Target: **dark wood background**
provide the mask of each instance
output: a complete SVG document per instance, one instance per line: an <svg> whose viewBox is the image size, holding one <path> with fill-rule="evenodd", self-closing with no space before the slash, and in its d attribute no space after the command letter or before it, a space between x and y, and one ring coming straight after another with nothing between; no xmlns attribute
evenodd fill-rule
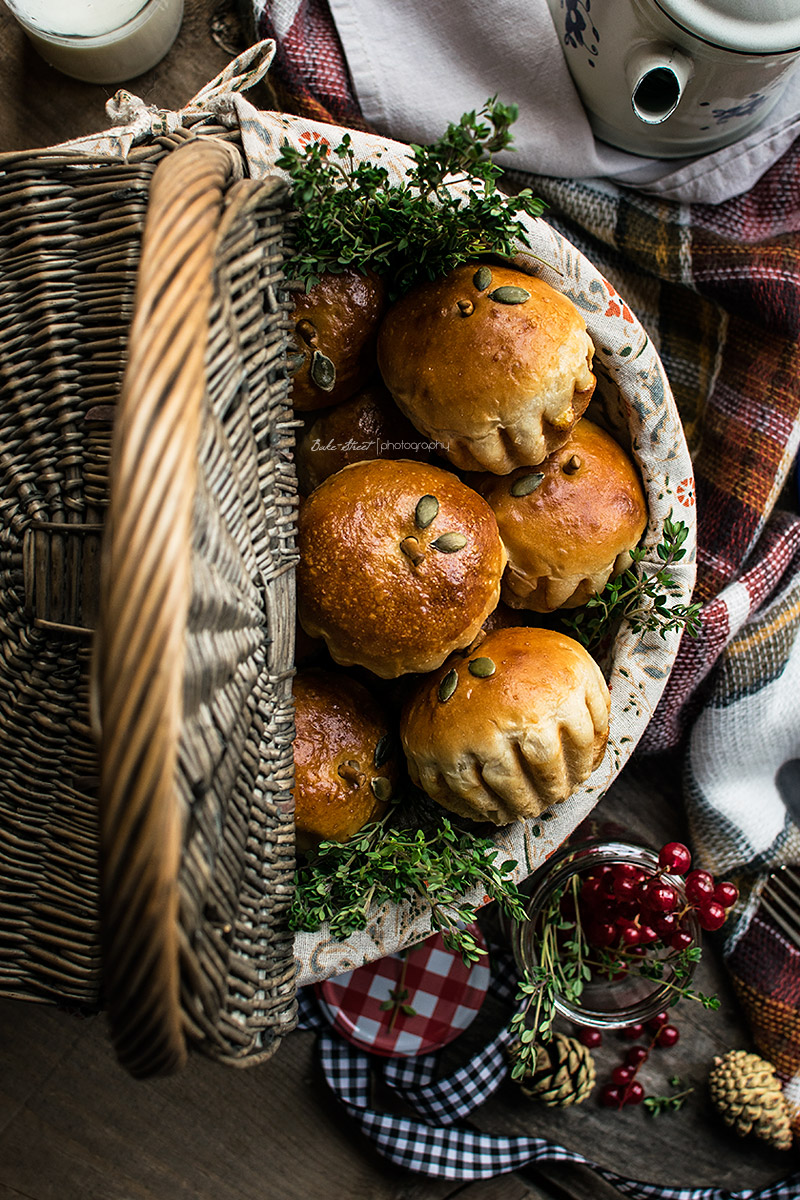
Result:
<svg viewBox="0 0 800 1200"><path fill-rule="evenodd" d="M475 1184L438 1181L396 1170L386 1163L336 1107L316 1066L313 1033L291 1034L268 1064L247 1070L225 1068L196 1055L178 1077L146 1082L132 1081L115 1062L102 1015L85 1016L48 1006L0 999L0 1200L260 1200L271 1196L294 1200L432 1200L459 1195L464 1200L608 1200L621 1194L584 1168L546 1167ZM641 1076L649 1092L668 1092L668 1077L677 1074L695 1089L684 1110L652 1119L640 1108L617 1113L600 1108L595 1098L569 1110L549 1110L524 1098L510 1081L475 1115L475 1125L486 1131L547 1136L624 1174L653 1182L752 1188L780 1178L797 1159L736 1138L724 1128L709 1107L704 1083L714 1055L734 1046L749 1046L747 1032L718 961L716 947L709 943L697 980L703 990L721 995L723 1009L713 1014L684 1001L675 1012L683 1036L675 1049L654 1053ZM103 104L116 88L85 85L53 72L35 54L5 8L0 7L0 151L43 146L107 127ZM188 0L183 28L174 49L153 71L124 86L158 107L179 108L245 44L231 4ZM654 844L682 834L679 762L634 760L600 808L649 833ZM489 1004L471 1030L454 1044L447 1057L455 1063L495 1030L503 1015ZM615 1036L608 1036L597 1056L599 1075L606 1076L625 1048ZM267 87L253 97L256 103L269 104Z"/></svg>

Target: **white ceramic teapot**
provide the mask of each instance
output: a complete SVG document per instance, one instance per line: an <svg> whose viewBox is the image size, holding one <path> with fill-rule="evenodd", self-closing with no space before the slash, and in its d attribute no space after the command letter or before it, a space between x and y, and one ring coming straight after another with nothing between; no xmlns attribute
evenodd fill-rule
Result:
<svg viewBox="0 0 800 1200"><path fill-rule="evenodd" d="M798 61L800 46L800 0L547 0L569 69L598 138L623 149L650 157L666 158L695 156L734 142L757 127L777 101Z"/></svg>

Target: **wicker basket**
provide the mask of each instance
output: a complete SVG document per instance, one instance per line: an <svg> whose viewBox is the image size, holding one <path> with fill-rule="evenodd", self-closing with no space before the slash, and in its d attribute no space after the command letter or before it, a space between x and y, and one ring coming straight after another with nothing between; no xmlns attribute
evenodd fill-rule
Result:
<svg viewBox="0 0 800 1200"><path fill-rule="evenodd" d="M285 183L245 179L238 134L200 119L167 135L148 138L119 160L64 149L0 156L0 305L2 310L0 437L0 994L107 1008L119 1060L137 1077L175 1070L192 1044L231 1064L267 1058L295 1021L294 958L286 921L294 863L291 787L291 698L295 486L291 463L292 429L284 364L288 301L280 290L287 197Z"/></svg>
<svg viewBox="0 0 800 1200"><path fill-rule="evenodd" d="M291 705L295 486L291 458L293 424L284 367L289 301L280 289L288 197L275 162L282 141L340 140L341 129L253 108L237 93L268 67L274 47L266 42L247 51L180 113L159 113L124 92L118 100L124 127L53 151L0 156L0 303L2 307L0 452L0 994L107 1007L119 1059L136 1076L175 1070L193 1045L228 1063L253 1064L271 1054L295 1021L295 989L410 945L430 933L431 910L418 899L375 907L365 928L342 942L324 928L290 937L287 919L293 880ZM597 349L598 399L605 421L636 458L651 514L644 544L653 564L666 517L679 515L689 527L686 558L675 570L684 603L692 596L695 540L691 462L668 381L649 337L607 280L548 224L531 220L516 265L544 278L580 306ZM591 810L631 756L672 670L680 634L641 636L623 627L610 651L611 733L604 761L546 824L519 822L496 833L495 846L519 882L537 868ZM403 178L409 148L365 134L352 135L357 158L379 154L392 179Z"/></svg>

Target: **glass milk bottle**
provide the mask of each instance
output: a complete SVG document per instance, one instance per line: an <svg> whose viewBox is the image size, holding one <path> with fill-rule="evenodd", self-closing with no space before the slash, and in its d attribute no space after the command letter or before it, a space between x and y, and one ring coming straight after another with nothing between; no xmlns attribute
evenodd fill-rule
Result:
<svg viewBox="0 0 800 1200"><path fill-rule="evenodd" d="M7 6L25 30L28 37L44 60L65 74L87 82L106 84L122 82L148 70L164 57L178 35L183 15L183 0L6 0Z"/></svg>

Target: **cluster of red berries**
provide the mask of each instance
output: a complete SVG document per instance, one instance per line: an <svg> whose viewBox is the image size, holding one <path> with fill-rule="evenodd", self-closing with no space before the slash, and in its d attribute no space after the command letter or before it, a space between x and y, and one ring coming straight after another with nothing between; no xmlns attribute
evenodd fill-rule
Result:
<svg viewBox="0 0 800 1200"><path fill-rule="evenodd" d="M645 1097L644 1087L636 1077L640 1068L648 1059L653 1048L670 1048L678 1042L680 1035L677 1026L671 1023L665 1010L659 1013L645 1024L632 1024L619 1031L626 1041L639 1042L646 1037L647 1044L631 1045L621 1063L612 1069L610 1081L603 1085L599 1094L599 1102L603 1107L620 1108L641 1103ZM602 1033L596 1029L582 1027L577 1030L578 1039L588 1047L594 1049L602 1043Z"/></svg>
<svg viewBox="0 0 800 1200"><path fill-rule="evenodd" d="M615 948L635 954L644 954L658 943L672 951L684 951L692 945L694 938L685 921L689 913L694 913L701 928L708 931L718 930L724 922L728 911L738 898L738 889L728 881L716 882L708 872L691 869L691 854L686 846L676 841L662 846L658 858L658 871L652 875L632 862L605 864L584 877L579 894L581 924L588 944L598 948ZM682 897L670 877L684 876Z"/></svg>

